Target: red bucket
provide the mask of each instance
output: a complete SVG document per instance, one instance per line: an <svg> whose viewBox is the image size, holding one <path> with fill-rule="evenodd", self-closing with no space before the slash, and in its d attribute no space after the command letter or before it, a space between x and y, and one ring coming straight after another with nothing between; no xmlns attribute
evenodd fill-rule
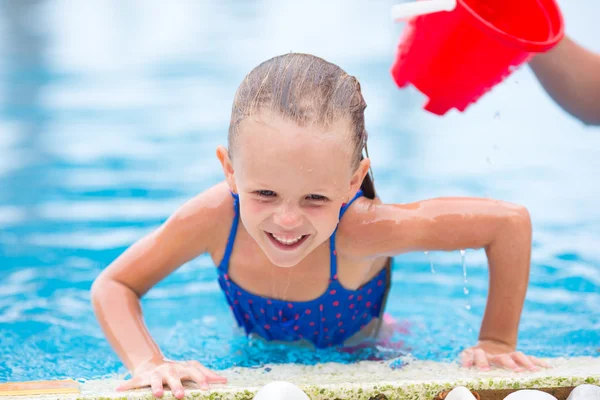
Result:
<svg viewBox="0 0 600 400"><path fill-rule="evenodd" d="M558 43L564 36L564 25L561 13L554 0L458 0L457 6L452 12L440 12L413 18L408 21L400 40L396 58L391 70L393 78L400 88L410 83L429 98L424 109L441 116L453 107L462 111L510 74L514 69L531 58L533 54L547 51Z"/></svg>

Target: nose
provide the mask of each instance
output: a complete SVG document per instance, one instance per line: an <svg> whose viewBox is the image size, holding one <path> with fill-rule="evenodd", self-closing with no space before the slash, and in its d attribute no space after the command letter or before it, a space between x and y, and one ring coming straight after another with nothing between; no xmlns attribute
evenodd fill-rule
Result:
<svg viewBox="0 0 600 400"><path fill-rule="evenodd" d="M274 223L284 229L288 230L292 230L301 226L302 222L302 216L298 209L287 203L280 206L275 213L274 218Z"/></svg>

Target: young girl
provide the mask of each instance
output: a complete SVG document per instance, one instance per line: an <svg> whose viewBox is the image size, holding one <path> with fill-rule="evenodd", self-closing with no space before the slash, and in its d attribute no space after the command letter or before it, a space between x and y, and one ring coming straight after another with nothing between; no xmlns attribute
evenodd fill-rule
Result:
<svg viewBox="0 0 600 400"><path fill-rule="evenodd" d="M531 225L528 213L524 207L493 200L466 198L443 198L408 204L385 204L377 197L369 174L369 160L361 155L368 139L364 124L365 103L357 80L336 66L312 55L289 54L268 60L252 70L239 87L234 99L227 146L216 149L226 180L196 196L174 213L161 227L129 248L99 276L92 287L92 301L99 321L114 349L134 376L120 387L121 391L150 385L155 396L161 397L166 383L178 399L184 396L182 380L192 380L207 388L209 383L223 383L227 380L194 361L167 361L144 325L139 298L181 265L203 253L209 253L218 269L218 281L237 321L247 333L278 341L306 342L318 347L346 345L365 337L377 335L390 283L390 257L404 252L486 248L490 269L489 297L477 345L462 352L462 364L487 370L492 364L517 370L534 369L543 362L515 351L519 321L528 282L531 244Z"/></svg>

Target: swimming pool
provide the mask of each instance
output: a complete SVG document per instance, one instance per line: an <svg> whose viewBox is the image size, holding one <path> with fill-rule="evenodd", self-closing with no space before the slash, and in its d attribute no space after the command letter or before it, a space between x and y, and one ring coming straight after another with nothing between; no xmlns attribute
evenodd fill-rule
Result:
<svg viewBox="0 0 600 400"><path fill-rule="evenodd" d="M222 178L213 150L225 140L233 92L246 72L264 59L289 50L311 52L337 63L360 79L368 105L369 146L378 190L385 201L407 202L428 197L454 195L489 196L527 205L533 217L534 237L531 282L521 324L520 349L541 356L600 356L600 219L598 186L600 131L579 125L551 103L525 67L463 115L453 113L441 119L421 112L421 96L412 90L397 91L388 73L399 28L388 22L390 1L283 4L276 2L182 2L168 6L157 3L14 1L0 4L0 189L0 381L71 377L88 379L108 376L125 371L96 324L89 302L89 287L98 273L131 243L161 223L180 203ZM409 333L396 337L397 347L368 349L353 355L334 351L288 350L247 341L237 330L216 282L216 272L207 256L196 259L162 282L142 301L148 326L168 357L194 359L216 369L238 366L260 367L271 362L315 363L326 361L344 362L409 354L420 360L452 361L462 348L475 342L485 300L487 276L483 252L466 252L467 283L464 283L461 253L420 254L397 257L388 312L407 323ZM593 49L600 50L592 40L600 31L590 18L600 6L588 0L575 6L562 2L570 34ZM307 32L302 26L309 19L315 28Z"/></svg>

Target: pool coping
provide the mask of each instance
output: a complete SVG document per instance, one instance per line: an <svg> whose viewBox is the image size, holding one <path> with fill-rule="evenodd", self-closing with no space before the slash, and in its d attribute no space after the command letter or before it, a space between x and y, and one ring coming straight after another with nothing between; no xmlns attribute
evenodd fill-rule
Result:
<svg viewBox="0 0 600 400"><path fill-rule="evenodd" d="M600 385L600 357L582 357L545 359L553 367L537 371L517 373L499 369L483 372L459 367L456 363L444 363L414 360L409 357L385 362L367 361L351 364L328 363L309 366L296 364L266 365L259 368L233 368L218 372L228 378L229 383L206 391L187 389L185 399L210 400L251 400L256 392L267 383L280 380L294 383L303 389L312 400L366 400L381 399L432 400L442 391L457 386L465 386L480 393L482 400L500 400L511 390L530 388L553 388L559 400L566 398L571 388L585 383ZM62 394L31 396L25 398L44 400L101 400L114 399L133 400L154 398L148 389L116 393L114 389L120 381L118 377L113 379L80 381L81 394ZM168 390L162 399L175 399ZM24 399L24 396L14 396L13 399ZM391 368L392 363L401 367ZM5 396L1 400L10 398Z"/></svg>

